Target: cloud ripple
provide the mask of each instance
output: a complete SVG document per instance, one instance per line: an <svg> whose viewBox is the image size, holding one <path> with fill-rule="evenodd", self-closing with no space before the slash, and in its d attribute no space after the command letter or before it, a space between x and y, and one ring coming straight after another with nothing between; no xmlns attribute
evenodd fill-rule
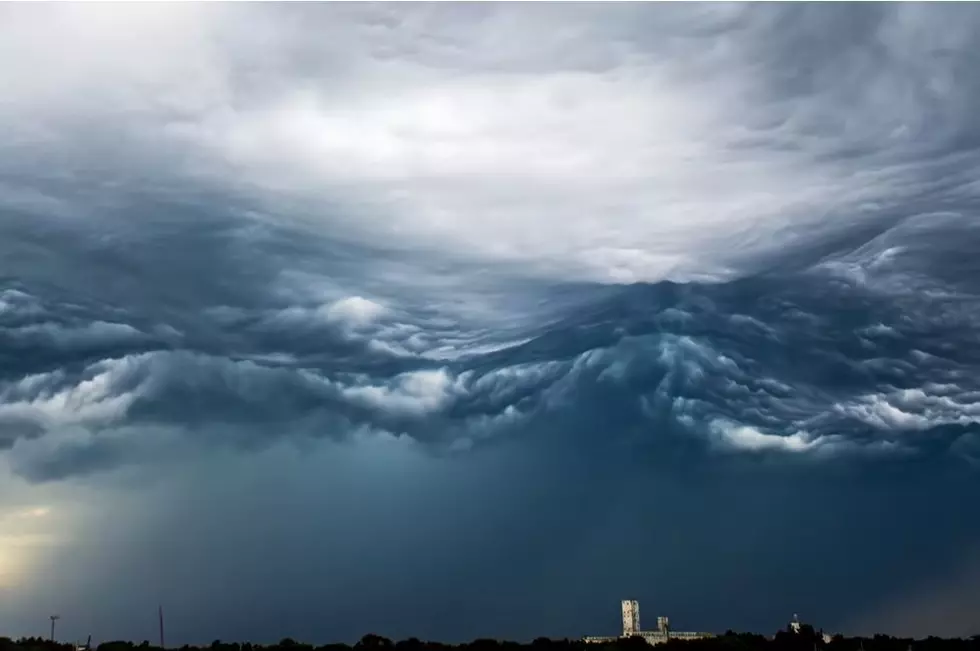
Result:
<svg viewBox="0 0 980 651"><path fill-rule="evenodd" d="M910 219L870 239L854 242L812 264L785 266L721 284L671 283L581 287L574 307L558 302L518 329L471 328L447 314L440 320L398 304L354 295L319 304L215 307L195 313L196 332L103 306L54 304L24 288L4 290L0 313L0 352L7 360L0 383L1 442L20 474L39 481L141 461L176 441L259 448L280 437L347 437L356 432L384 432L413 439L437 452L458 452L519 436L575 437L601 444L620 438L639 446L693 446L706 454L781 454L827 462L845 458L906 459L935 454L954 455L975 463L980 415L979 349L973 336L980 313L976 287L950 267L970 263L955 255L931 256L932 251L980 245L961 217L936 215ZM557 290L544 287L539 305Z"/></svg>

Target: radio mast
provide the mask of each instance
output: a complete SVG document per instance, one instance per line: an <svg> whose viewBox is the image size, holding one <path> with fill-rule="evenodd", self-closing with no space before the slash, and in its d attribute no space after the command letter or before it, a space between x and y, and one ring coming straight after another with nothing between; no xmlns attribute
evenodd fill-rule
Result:
<svg viewBox="0 0 980 651"><path fill-rule="evenodd" d="M162 605L160 605L158 609L159 621L159 628L160 648L165 649L164 625L164 621Z"/></svg>

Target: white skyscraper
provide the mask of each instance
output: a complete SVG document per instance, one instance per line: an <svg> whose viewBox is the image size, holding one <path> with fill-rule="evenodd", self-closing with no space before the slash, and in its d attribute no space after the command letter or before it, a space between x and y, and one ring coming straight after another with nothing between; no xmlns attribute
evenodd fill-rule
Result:
<svg viewBox="0 0 980 651"><path fill-rule="evenodd" d="M634 600L622 600L622 607L623 629L623 636L626 637L639 634L640 630L639 611L638 601Z"/></svg>

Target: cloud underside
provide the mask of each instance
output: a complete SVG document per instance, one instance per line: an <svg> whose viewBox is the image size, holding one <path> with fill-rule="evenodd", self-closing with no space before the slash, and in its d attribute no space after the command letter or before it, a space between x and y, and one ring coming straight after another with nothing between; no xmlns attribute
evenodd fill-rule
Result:
<svg viewBox="0 0 980 651"><path fill-rule="evenodd" d="M0 333L8 362L0 388L0 440L17 472L37 481L156 460L201 444L257 449L283 438L401 437L434 452L458 453L497 442L540 436L606 445L621 439L643 446L694 445L709 454L788 455L818 461L841 459L905 459L938 453L977 463L980 392L968 373L980 356L968 334L977 326L971 295L938 292L944 284L922 272L915 242L937 229L937 218L905 225L802 271L714 285L648 285L596 288L586 310L577 305L551 325L506 334L465 330L452 321L439 322L362 296L288 307L221 307L192 312L192 320L150 324L118 311L113 322L95 306L55 304L21 290L6 290L0 298ZM834 317L840 307L848 311L846 323Z"/></svg>
<svg viewBox="0 0 980 651"><path fill-rule="evenodd" d="M890 6L384 6L77 6L4 9L0 29L0 259L0 446L25 477L48 479L155 459L201 444L259 447L276 438L395 436L436 451L458 453L502 441L541 437L595 444L690 445L713 455L902 459L937 453L977 462L977 267L972 258L977 184L975 65L980 14L968 7L902 5Z"/></svg>

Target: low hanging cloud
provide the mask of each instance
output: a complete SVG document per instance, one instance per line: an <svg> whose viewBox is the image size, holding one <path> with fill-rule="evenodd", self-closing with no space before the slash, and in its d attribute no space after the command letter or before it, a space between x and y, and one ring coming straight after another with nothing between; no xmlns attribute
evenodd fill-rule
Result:
<svg viewBox="0 0 980 651"><path fill-rule="evenodd" d="M346 439L365 430L413 439L434 452L460 452L537 434L596 437L596 446L612 436L655 448L697 442L707 454L796 457L822 463L843 459L893 461L940 454L972 463L977 389L968 372L980 359L968 335L980 318L979 299L921 293L921 284L900 295L864 276L857 280L821 264L786 275L717 285L645 285L609 290L584 313L576 307L567 318L523 339L447 356L446 347L465 350L472 335L448 327L440 333L411 311L356 296L307 307L222 309L195 313L199 335L181 337L179 348L159 339L147 350L125 352L131 328L111 329L119 340L103 349L122 353L104 358L99 350L78 349L80 365L9 376L0 389L0 421L15 470L34 480L50 479L164 458L189 445L263 448L280 439ZM17 295L33 319L55 318L55 309ZM829 305L849 305L853 316L845 325L829 320ZM602 435L593 431L602 414L615 414Z"/></svg>

